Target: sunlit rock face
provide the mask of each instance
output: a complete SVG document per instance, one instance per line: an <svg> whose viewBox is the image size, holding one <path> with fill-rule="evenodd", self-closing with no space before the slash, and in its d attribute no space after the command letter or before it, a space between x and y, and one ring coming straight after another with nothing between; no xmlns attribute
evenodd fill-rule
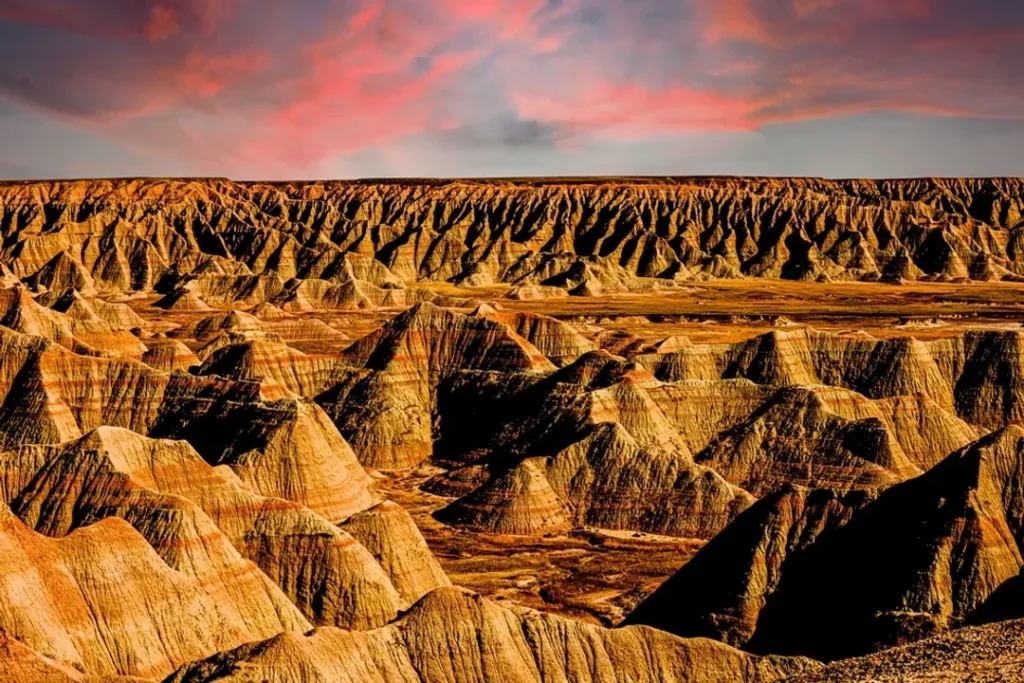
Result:
<svg viewBox="0 0 1024 683"><path fill-rule="evenodd" d="M1020 180L641 179L248 183L147 179L0 185L0 680L73 682L602 681L754 682L969 675L982 671L1010 681L1024 601L1024 341L1015 296L1024 271Z"/></svg>

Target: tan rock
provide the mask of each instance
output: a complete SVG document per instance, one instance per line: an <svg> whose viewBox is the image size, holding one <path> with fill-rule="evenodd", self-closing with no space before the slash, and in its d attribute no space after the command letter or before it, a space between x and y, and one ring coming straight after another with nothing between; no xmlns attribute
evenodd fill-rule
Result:
<svg viewBox="0 0 1024 683"><path fill-rule="evenodd" d="M168 311L180 311L184 312L207 311L213 309L193 291L189 289L180 289L169 294L154 303L153 305Z"/></svg>
<svg viewBox="0 0 1024 683"><path fill-rule="evenodd" d="M190 368L202 364L195 353L182 342L174 339L161 339L147 342L148 351L142 356L142 362L154 369L170 373L176 371L186 371Z"/></svg>
<svg viewBox="0 0 1024 683"><path fill-rule="evenodd" d="M422 680L471 681L614 680L674 682L724 681L767 682L816 667L808 659L758 658L708 640L685 641L651 629L639 627L613 631L523 609L510 610L458 589L444 588L429 594L394 624L374 632L359 634L321 628L306 636L285 635L266 642L242 647L182 668L169 680L175 683L195 683L262 680L318 683L372 680Z"/></svg>
<svg viewBox="0 0 1024 683"><path fill-rule="evenodd" d="M505 325L488 319L463 315L425 302L410 309L347 349L344 354L355 367L347 373L340 373L338 382L318 397L317 402L325 408L366 466L382 469L409 467L429 457L432 451L432 423L438 383L463 368L496 369L534 373L549 371L554 367L536 348Z"/></svg>
<svg viewBox="0 0 1024 683"><path fill-rule="evenodd" d="M186 661L250 640L252 635L227 623L211 597L192 579L168 567L150 546L126 521L112 517L60 540L48 539L28 529L5 507L0 510L0 537L3 583L0 587L0 625L11 635L46 657L66 662L98 675L127 674L161 677Z"/></svg>
<svg viewBox="0 0 1024 683"><path fill-rule="evenodd" d="M103 427L75 442L62 446L25 485L14 504L22 518L47 535L61 535L93 519L116 515L132 523L171 566L200 579L226 613L240 615L249 628L270 628L269 635L285 629L302 630L308 626L284 595L313 623L351 628L370 628L381 626L435 585L423 579L421 592L411 597L399 596L386 573L358 541L306 507L278 498L267 498L252 493L227 467L211 467L186 442L150 439L127 430ZM385 538L397 548L410 548L417 561L426 566L423 552L437 566L414 526L399 528ZM10 482L31 464L28 453L5 458ZM278 586L267 586L267 578L235 553L235 549L265 572ZM439 581L447 582L438 566Z"/></svg>
<svg viewBox="0 0 1024 683"><path fill-rule="evenodd" d="M149 450L152 454L156 445L129 431L103 427L67 446L48 460L11 504L11 509L28 525L46 536L65 537L76 529L113 516L129 522L149 543L169 566L194 579L211 598L224 623L251 638L269 637L284 630L302 630L309 624L288 600L254 564L244 559L208 516L192 502L148 487L134 479L117 457L131 451ZM209 467L196 454L192 466Z"/></svg>
<svg viewBox="0 0 1024 683"><path fill-rule="evenodd" d="M451 585L450 581L428 547L425 540L407 511L393 502L385 501L365 511L354 515L340 525L367 548L388 575L404 601L410 606L433 589Z"/></svg>

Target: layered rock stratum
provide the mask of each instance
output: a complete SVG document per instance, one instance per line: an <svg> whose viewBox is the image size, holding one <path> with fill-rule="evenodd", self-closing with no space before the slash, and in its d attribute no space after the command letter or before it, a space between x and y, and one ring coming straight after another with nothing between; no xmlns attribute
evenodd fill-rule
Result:
<svg viewBox="0 0 1024 683"><path fill-rule="evenodd" d="M749 682L773 681L817 666L808 659L752 656L709 640L684 641L646 627L607 630L521 609L509 610L471 594L448 588L430 594L389 627L363 634L321 628L307 635L283 635L269 641L245 646L182 668L169 681L187 683L268 680L319 683L374 680L485 681L605 680L610 681L728 681Z"/></svg>
<svg viewBox="0 0 1024 683"><path fill-rule="evenodd" d="M14 275L50 289L104 290L148 289L159 283L176 293L165 305L182 310L199 310L211 303L276 299L296 311L313 304L356 308L389 300L397 305L413 305L401 282L420 279L553 286L584 294L636 287L638 278L660 279L766 277L808 280L843 279L1013 279L1024 275L1020 233L1024 186L1016 179L923 179L896 181L829 181L817 179L652 178L536 181L417 181L326 183L239 183L226 180L114 180L0 185L0 223L6 238L2 260ZM542 290L523 290L522 297Z"/></svg>
<svg viewBox="0 0 1024 683"><path fill-rule="evenodd" d="M1024 321L1017 294L1024 277L1024 182L1013 179L866 181L716 178L240 183L224 180L137 179L0 184L0 676L27 681L540 681L1013 680L1020 670L1019 619L1024 616ZM933 310L928 320L891 318L891 299ZM678 549L678 563L652 572L646 556Z"/></svg>

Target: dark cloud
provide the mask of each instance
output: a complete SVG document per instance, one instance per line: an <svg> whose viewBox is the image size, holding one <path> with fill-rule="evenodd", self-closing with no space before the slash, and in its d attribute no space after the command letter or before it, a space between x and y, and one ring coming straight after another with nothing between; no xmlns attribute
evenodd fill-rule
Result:
<svg viewBox="0 0 1024 683"><path fill-rule="evenodd" d="M221 21L228 18L242 0L0 0L0 21L39 26L59 31L102 37L143 37L156 41L163 40L180 33L198 32L208 34L214 32Z"/></svg>
<svg viewBox="0 0 1024 683"><path fill-rule="evenodd" d="M520 118L512 115L506 115L485 121L464 125L440 134L440 142L454 147L469 148L532 148L555 149L570 141L573 136L572 132L560 124Z"/></svg>

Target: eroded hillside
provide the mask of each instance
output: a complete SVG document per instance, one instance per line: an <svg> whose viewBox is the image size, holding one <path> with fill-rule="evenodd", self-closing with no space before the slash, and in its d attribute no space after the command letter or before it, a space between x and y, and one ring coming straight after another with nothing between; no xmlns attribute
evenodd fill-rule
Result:
<svg viewBox="0 0 1024 683"><path fill-rule="evenodd" d="M415 303L416 293L403 291L403 281L449 281L475 285L514 283L523 297L550 295L548 287L583 295L657 287L678 280L749 277L820 280L1016 279L1024 274L1022 243L1024 184L1017 180L834 181L682 178L556 181L417 181L284 184L162 180L88 181L0 185L0 228L4 237L3 260L13 275L39 286L92 290L168 290L167 306L191 309L210 303L252 304L269 298L296 310L319 305L342 308Z"/></svg>
<svg viewBox="0 0 1024 683"><path fill-rule="evenodd" d="M1013 681L1014 647L988 643L1018 630L1024 611L1024 182L1013 180L858 181L723 179L421 181L268 184L207 180L124 180L5 184L0 194L0 676L25 681L691 681L862 680L907 675L960 677L987 670ZM939 655L963 646L971 668Z"/></svg>

